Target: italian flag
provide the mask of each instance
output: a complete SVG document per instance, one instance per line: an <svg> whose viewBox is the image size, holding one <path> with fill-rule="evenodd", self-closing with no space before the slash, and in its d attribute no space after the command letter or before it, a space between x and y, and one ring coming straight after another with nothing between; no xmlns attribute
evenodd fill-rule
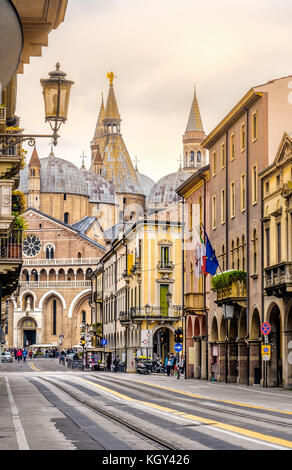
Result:
<svg viewBox="0 0 292 470"><path fill-rule="evenodd" d="M206 247L203 240L201 233L201 228L199 228L198 231L201 243L201 274L204 274L206 277L208 273L206 271Z"/></svg>

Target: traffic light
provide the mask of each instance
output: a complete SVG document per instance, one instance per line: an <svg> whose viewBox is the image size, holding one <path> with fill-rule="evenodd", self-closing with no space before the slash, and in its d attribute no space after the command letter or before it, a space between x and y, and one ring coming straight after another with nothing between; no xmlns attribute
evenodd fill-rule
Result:
<svg viewBox="0 0 292 470"><path fill-rule="evenodd" d="M175 343L182 343L183 341L183 330L182 328L178 328L177 330L176 328L174 335Z"/></svg>
<svg viewBox="0 0 292 470"><path fill-rule="evenodd" d="M80 344L81 346L85 346L85 336L81 336L80 340Z"/></svg>
<svg viewBox="0 0 292 470"><path fill-rule="evenodd" d="M163 331L160 331L160 342L162 345L165 341L165 339Z"/></svg>

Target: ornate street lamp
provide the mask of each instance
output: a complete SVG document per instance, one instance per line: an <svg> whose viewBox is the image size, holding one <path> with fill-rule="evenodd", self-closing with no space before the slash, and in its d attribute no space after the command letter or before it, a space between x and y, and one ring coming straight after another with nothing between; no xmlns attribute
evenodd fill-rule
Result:
<svg viewBox="0 0 292 470"><path fill-rule="evenodd" d="M55 71L49 73L50 78L46 79L41 79L41 84L43 88L43 92L45 108L45 121L49 123L53 133L52 135L22 134L18 132L0 134L0 150L2 153L27 140L29 145L34 147L36 138L48 138L53 139L53 143L56 147L59 136L58 132L62 123L67 121L68 108L71 88L74 82L66 79L66 74L60 70L60 64L57 62Z"/></svg>
<svg viewBox="0 0 292 470"><path fill-rule="evenodd" d="M67 74L60 70L60 64L56 63L56 70L49 73L50 78L40 80L41 85L43 88L43 92L45 108L45 121L49 123L53 132L54 145L57 145L58 134L57 133L62 123L66 123L67 119L69 102L71 87L74 83L74 82L65 78Z"/></svg>

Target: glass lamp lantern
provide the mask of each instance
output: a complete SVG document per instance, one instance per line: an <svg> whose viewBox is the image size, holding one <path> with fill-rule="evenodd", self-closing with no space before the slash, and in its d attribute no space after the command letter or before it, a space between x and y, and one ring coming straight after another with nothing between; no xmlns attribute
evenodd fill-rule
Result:
<svg viewBox="0 0 292 470"><path fill-rule="evenodd" d="M54 145L57 145L58 131L61 124L66 122L67 118L71 87L74 83L74 82L65 78L67 74L60 70L60 64L56 63L56 70L49 73L50 78L40 80L43 90L45 109L45 119L50 125L54 133L53 137L54 141Z"/></svg>

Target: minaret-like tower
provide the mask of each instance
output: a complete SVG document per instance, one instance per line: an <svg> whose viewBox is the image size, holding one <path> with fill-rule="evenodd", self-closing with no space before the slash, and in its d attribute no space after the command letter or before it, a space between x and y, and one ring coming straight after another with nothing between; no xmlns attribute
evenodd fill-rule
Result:
<svg viewBox="0 0 292 470"><path fill-rule="evenodd" d="M204 140L205 136L199 108L196 94L196 90L194 87L194 95L192 104L187 125L185 132L183 136L183 153L184 157L183 159L184 165L183 169L186 171L193 171L198 168L206 165L206 151L201 145L202 141Z"/></svg>
<svg viewBox="0 0 292 470"><path fill-rule="evenodd" d="M104 138L105 131L104 128L104 122L103 122L105 115L105 111L103 98L103 94L102 93L102 98L101 105L98 117L94 135L93 139L91 142L91 163L92 167L93 165L97 151L100 147Z"/></svg>
<svg viewBox="0 0 292 470"><path fill-rule="evenodd" d="M40 179L41 165L39 157L37 151L35 146L28 166L29 172L29 182L28 203L28 207L32 207L39 210L40 208Z"/></svg>

